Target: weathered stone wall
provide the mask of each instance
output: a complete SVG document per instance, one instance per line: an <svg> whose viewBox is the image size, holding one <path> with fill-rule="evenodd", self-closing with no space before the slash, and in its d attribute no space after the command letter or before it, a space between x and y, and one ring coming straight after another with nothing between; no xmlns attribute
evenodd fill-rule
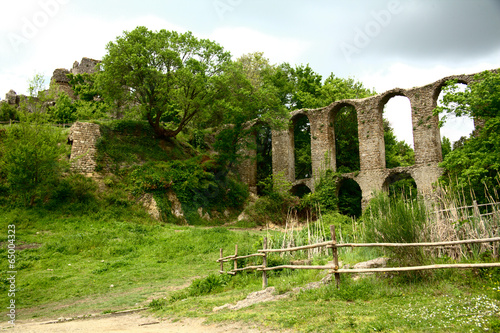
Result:
<svg viewBox="0 0 500 333"><path fill-rule="evenodd" d="M428 85L408 89L396 88L375 96L362 99L354 99L337 101L324 108L312 110L298 110L290 113L291 125L297 116L304 115L309 118L311 133L311 147L313 178L305 180L295 179L295 169L293 129L282 131L273 131L273 173L283 172L286 178L292 185L305 184L314 192L314 183L325 169L336 169L335 132L333 125L337 113L343 106L353 106L356 110L358 122L358 133L360 157L360 171L355 174L345 174L344 178L350 178L356 181L362 190L362 201L364 207L371 197L374 191L382 190L387 179L396 173L407 173L416 181L419 193L428 196L432 194L432 184L436 182L442 171L437 164L442 161L441 146L438 116L432 114L437 104L437 100L442 88L448 80L455 79L460 83L469 84L473 79L474 74L448 76ZM383 123L383 109L386 103L394 96L405 96L410 100L412 112L412 121L415 157L415 165L407 168L386 169ZM476 125L482 122L476 121Z"/></svg>
<svg viewBox="0 0 500 333"><path fill-rule="evenodd" d="M70 160L72 170L89 175L94 174L96 167L96 155L97 149L96 144L101 135L99 125L91 123L76 122L70 129L70 132L68 140L72 145Z"/></svg>
<svg viewBox="0 0 500 333"><path fill-rule="evenodd" d="M74 62L73 67L70 72L75 75L78 74L88 73L91 74L96 72L96 66L102 61L83 57L80 63L76 61Z"/></svg>

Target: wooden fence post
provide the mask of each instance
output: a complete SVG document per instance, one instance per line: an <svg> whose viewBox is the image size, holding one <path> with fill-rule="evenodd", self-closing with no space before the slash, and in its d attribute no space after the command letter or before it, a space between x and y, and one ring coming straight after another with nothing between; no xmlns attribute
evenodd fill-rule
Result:
<svg viewBox="0 0 500 333"><path fill-rule="evenodd" d="M336 237L335 226L331 224L330 229L332 240L332 247L333 259L335 267L336 272L339 268L338 251L336 244L337 244L336 239ZM340 275L339 273L335 273L335 280L337 289L339 288L340 280Z"/></svg>
<svg viewBox="0 0 500 333"><path fill-rule="evenodd" d="M265 252L263 252L263 265L262 265L264 269L262 273L262 280L263 278L262 284L262 288L265 289L267 288L268 284L267 273L265 270L265 269L267 266L267 253ZM267 237L264 237L263 240L263 249L266 250L267 250Z"/></svg>
<svg viewBox="0 0 500 333"><path fill-rule="evenodd" d="M222 259L223 257L223 250L224 249L220 248L220 272L218 273L222 274L224 273L224 269L223 264L224 263Z"/></svg>
<svg viewBox="0 0 500 333"><path fill-rule="evenodd" d="M237 259L234 259L234 270L236 274L237 271ZM238 246L236 243L235 248L235 253L234 257L236 258L238 253Z"/></svg>

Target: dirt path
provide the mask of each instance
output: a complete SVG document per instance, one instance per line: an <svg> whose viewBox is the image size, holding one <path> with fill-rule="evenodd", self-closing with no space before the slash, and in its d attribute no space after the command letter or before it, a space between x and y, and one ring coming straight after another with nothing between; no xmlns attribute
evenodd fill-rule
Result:
<svg viewBox="0 0 500 333"><path fill-rule="evenodd" d="M165 332L188 333L203 333L207 332L211 333L236 332L254 333L261 332L272 332L266 329L261 329L245 324L240 323L224 324L213 324L207 325L203 324L205 318L188 318L175 322L159 320L159 319L139 313L129 313L118 315L106 315L85 319L80 319L63 322L46 322L24 321L16 322L15 328L7 323L1 323L0 327L2 331L11 332L34 333L85 332L129 332L150 333Z"/></svg>

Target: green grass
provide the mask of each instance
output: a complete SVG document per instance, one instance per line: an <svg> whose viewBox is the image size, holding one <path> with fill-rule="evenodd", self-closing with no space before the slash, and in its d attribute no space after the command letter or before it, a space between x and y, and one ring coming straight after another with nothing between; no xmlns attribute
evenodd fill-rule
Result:
<svg viewBox="0 0 500 333"><path fill-rule="evenodd" d="M258 235L247 231L234 232L221 228L207 229L169 225L154 221L139 211L115 208L107 210L90 211L85 214L61 214L42 209L23 210L15 209L0 215L0 230L5 230L0 238L2 258L7 258L7 226L13 223L16 227L16 244L18 248L16 255L16 300L21 318L25 315L29 317L51 315L55 313L78 314L89 312L126 309L148 304L148 299L156 294L167 294L179 286L185 285L195 277L205 276L213 272L220 247L233 250L235 242L249 247L256 242ZM0 304L9 302L7 278L7 261L3 259L0 289Z"/></svg>
<svg viewBox="0 0 500 333"><path fill-rule="evenodd" d="M396 277L380 276L369 277L354 281L349 276L342 276L341 288L337 290L334 285L301 292L283 300L259 304L235 311L229 310L213 312L213 307L235 302L246 297L248 292L233 286L225 291L212 295L167 300L155 309L159 315L172 318L185 317L206 317L208 322L240 321L254 325L276 329L290 329L301 332L371 332L375 331L396 332L467 332L496 331L500 322L499 299L490 286L482 285L483 280L479 278L471 271L448 271L430 275L426 280L409 282ZM279 277L269 277L270 285L284 285L303 286L305 282L319 278L318 273L306 272L299 272ZM259 290L259 276L254 275L246 291Z"/></svg>
<svg viewBox="0 0 500 333"><path fill-rule="evenodd" d="M120 310L149 306L154 315L174 319L185 317L204 317L209 322L237 321L277 329L290 329L300 332L444 332L498 330L500 323L500 270L441 270L419 276L377 275L355 281L343 274L340 291L331 285L298 293L279 301L257 304L237 311L225 310L213 312L214 307L243 300L250 292L261 290L261 272L242 273L233 277L217 275L219 265L215 262L222 246L225 255L231 255L237 242L240 254L253 253L261 246L261 238L268 233L248 230L232 231L224 227L205 228L169 225L152 220L134 206L85 209L80 206L80 210L63 209L59 212L42 209L14 209L5 211L0 217L0 228L6 231L9 224L15 224L18 250L16 254L16 299L18 319L67 317L95 313L107 313ZM269 272L269 286L274 286L282 294L323 278L325 271L299 271L283 270ZM341 259L352 262L368 259L377 254L373 252L348 250L340 254ZM9 300L6 280L7 262L3 259L0 292L0 304L6 304ZM6 256L6 232L0 238L2 257ZM323 263L330 258L316 258L315 263ZM269 260L278 263L283 259L277 256Z"/></svg>

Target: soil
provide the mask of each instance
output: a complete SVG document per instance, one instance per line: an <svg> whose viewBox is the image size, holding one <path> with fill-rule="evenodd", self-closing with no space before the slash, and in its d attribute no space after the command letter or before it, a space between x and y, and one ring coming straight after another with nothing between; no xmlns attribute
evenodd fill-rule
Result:
<svg viewBox="0 0 500 333"><path fill-rule="evenodd" d="M205 333L242 332L247 333L268 332L272 331L243 323L204 324L204 318L188 318L177 321L163 320L149 316L144 313L132 313L102 315L89 318L78 318L74 320L62 321L57 320L45 322L35 321L24 321L16 322L14 327L5 322L0 325L0 330L8 332L37 333L80 332L128 332L151 333L161 332L192 333Z"/></svg>

